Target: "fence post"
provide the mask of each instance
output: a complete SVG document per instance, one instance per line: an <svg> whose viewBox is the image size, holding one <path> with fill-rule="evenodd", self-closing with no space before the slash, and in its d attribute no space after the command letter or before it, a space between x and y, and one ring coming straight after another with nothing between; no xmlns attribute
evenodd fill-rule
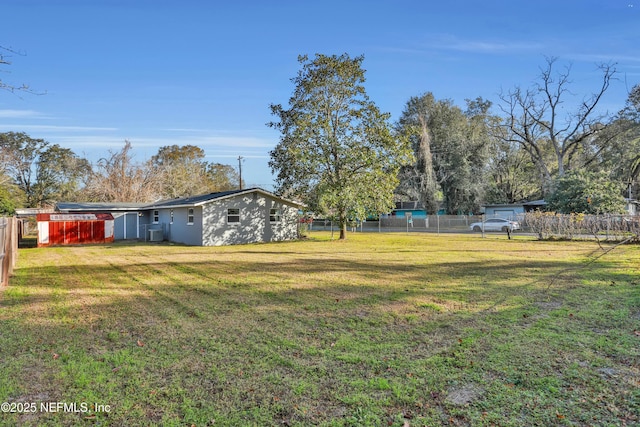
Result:
<svg viewBox="0 0 640 427"><path fill-rule="evenodd" d="M16 262L17 254L17 233L16 218L6 218L0 218L0 286L8 286L9 277L12 273Z"/></svg>
<svg viewBox="0 0 640 427"><path fill-rule="evenodd" d="M0 286L7 286L7 280L8 272L5 268L6 249L7 229L7 218L0 218Z"/></svg>
<svg viewBox="0 0 640 427"><path fill-rule="evenodd" d="M19 240L19 236L18 231L19 229L18 225L19 221L16 217L12 217L12 243L11 270L10 274L13 274L13 271L17 262L18 252Z"/></svg>

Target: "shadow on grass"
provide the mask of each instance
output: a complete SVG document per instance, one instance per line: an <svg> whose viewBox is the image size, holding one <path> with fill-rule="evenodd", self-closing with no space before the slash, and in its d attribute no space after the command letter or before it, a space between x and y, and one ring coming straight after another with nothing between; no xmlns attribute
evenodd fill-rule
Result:
<svg viewBox="0 0 640 427"><path fill-rule="evenodd" d="M514 259L449 261L422 256L412 262L372 255L363 259L342 259L334 253L321 256L294 252L245 251L246 258L232 261L214 252L208 260L186 260L203 252L179 247L175 252L104 257L101 264L88 266L86 259L18 270L17 285L0 297L1 359L8 361L0 382L1 399L11 401L47 400L96 402L114 405L112 413L92 413L96 421L116 425L140 425L152 423L215 425L276 424L400 425L405 415L429 423L442 423L466 413L459 421L474 424L494 403L500 415L510 414L511 408L498 406L503 396L490 391L462 411L446 401L446 391L454 384L474 381L488 391L496 381L508 389L514 378L553 377L557 369L545 361L562 351L578 352L571 343L583 331L579 323L550 325L567 335L547 340L546 347L537 322L548 322L563 314L563 299L583 291L585 303L597 299L579 285L584 261ZM547 384L540 388L530 378L508 392L549 412L524 416L533 423L553 422L559 402ZM82 420L84 414L39 414L31 419L15 414L10 420L36 424L72 425ZM635 287L621 287L602 301L633 300ZM621 284L636 280L630 273L604 270L602 275ZM31 376L16 379L27 365L39 367ZM558 304L543 306L535 303L544 298L558 299ZM488 358L501 359L489 370L482 364ZM508 348L516 343L518 347L495 354L497 347ZM513 413L513 420L522 420L522 413ZM623 409L622 394L615 402Z"/></svg>

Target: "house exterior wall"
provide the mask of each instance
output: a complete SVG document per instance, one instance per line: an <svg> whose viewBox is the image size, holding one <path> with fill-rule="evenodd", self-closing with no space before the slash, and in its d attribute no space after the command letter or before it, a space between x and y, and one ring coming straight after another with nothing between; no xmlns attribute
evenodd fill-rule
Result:
<svg viewBox="0 0 640 427"><path fill-rule="evenodd" d="M399 209L397 209L392 212L392 216L396 216L398 218L402 218L408 216L407 213L411 214L412 218L416 219L421 218L427 218L427 214L425 210Z"/></svg>
<svg viewBox="0 0 640 427"><path fill-rule="evenodd" d="M298 208L278 201L259 193L242 194L237 197L213 201L204 205L202 213L202 246L215 246L289 240L297 238L298 214ZM239 209L239 222L228 222L228 209ZM279 221L270 221L271 209L277 209L279 213Z"/></svg>
<svg viewBox="0 0 640 427"><path fill-rule="evenodd" d="M135 239L139 238L138 212L111 212L114 218L114 236L115 240Z"/></svg>
<svg viewBox="0 0 640 427"><path fill-rule="evenodd" d="M189 245L194 245L198 246L202 245L202 207L197 206L193 208L193 223L188 223L189 212L189 208L184 207L176 208L166 208L161 210L161 221L165 221L168 225L166 239L173 242ZM171 211L173 211L173 220L171 220Z"/></svg>
<svg viewBox="0 0 640 427"><path fill-rule="evenodd" d="M193 207L194 215L194 219L192 224L188 224L188 207L171 207L154 209L143 211L140 217L140 239L149 240L149 230L162 230L164 240L189 245L193 245L197 246L202 245L202 207ZM158 221L154 221L155 217L154 211L158 211Z"/></svg>
<svg viewBox="0 0 640 427"><path fill-rule="evenodd" d="M139 239L139 217L138 212L130 212L125 214L124 222L123 226L124 230L123 238L128 239Z"/></svg>

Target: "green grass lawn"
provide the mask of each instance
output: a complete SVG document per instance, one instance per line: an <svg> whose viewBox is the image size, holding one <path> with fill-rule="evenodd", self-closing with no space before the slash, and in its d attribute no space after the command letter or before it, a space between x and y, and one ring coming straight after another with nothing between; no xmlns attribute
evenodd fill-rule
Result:
<svg viewBox="0 0 640 427"><path fill-rule="evenodd" d="M521 236L509 241L500 233L483 239L475 235L351 234L348 241L330 240L330 233L314 232L307 241L212 248L160 245L119 244L99 246L22 249L11 285L0 292L0 401L23 413L0 413L0 425L44 425L307 426L570 425L638 425L640 409L640 246L620 246L605 254L595 242L541 242Z"/></svg>

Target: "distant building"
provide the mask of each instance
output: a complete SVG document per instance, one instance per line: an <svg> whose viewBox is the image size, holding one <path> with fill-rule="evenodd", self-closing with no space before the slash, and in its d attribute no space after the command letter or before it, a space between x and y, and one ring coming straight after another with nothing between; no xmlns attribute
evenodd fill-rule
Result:
<svg viewBox="0 0 640 427"><path fill-rule="evenodd" d="M510 204L488 204L483 206L485 217L494 217L512 220L516 220L525 213L544 209L547 203L543 200L536 200L534 201Z"/></svg>
<svg viewBox="0 0 640 427"><path fill-rule="evenodd" d="M401 218L410 216L415 219L427 217L427 213L421 203L417 201L407 201L403 202L396 202L396 206L389 216L394 217Z"/></svg>

